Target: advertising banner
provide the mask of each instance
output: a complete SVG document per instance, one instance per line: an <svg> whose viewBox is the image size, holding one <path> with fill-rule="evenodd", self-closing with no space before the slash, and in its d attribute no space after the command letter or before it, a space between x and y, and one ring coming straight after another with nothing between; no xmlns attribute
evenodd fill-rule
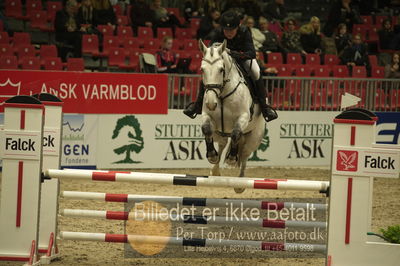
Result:
<svg viewBox="0 0 400 266"><path fill-rule="evenodd" d="M378 119L377 124L377 134L376 141L377 143L388 144L400 144L399 140L400 134L400 112L377 112Z"/></svg>
<svg viewBox="0 0 400 266"><path fill-rule="evenodd" d="M193 120L182 114L182 110L169 110L169 115L111 115L99 116L99 129L97 153L97 167L107 169L112 168L116 169L139 168L201 168L210 166L205 156L206 149L201 129L201 119L197 118ZM270 123L265 129L265 135L259 148L251 156L248 166L326 166L330 164L331 148L331 140L333 132L333 119L339 112L284 112L279 112L280 119Z"/></svg>
<svg viewBox="0 0 400 266"><path fill-rule="evenodd" d="M14 71L2 70L0 73L0 103L9 98L16 95L30 95L38 93L50 93L57 96L64 102L63 109L63 113L101 114L166 114L168 110L168 76L160 74L110 73L101 73L42 71ZM0 112L3 112L3 108L0 104Z"/></svg>
<svg viewBox="0 0 400 266"><path fill-rule="evenodd" d="M62 144L61 165L62 167L81 168L96 169L96 152L98 125L98 115L65 114L63 118L62 131Z"/></svg>

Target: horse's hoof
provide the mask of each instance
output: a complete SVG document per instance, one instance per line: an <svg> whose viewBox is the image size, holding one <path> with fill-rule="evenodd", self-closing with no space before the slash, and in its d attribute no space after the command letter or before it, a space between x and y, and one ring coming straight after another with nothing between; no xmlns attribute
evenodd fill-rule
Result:
<svg viewBox="0 0 400 266"><path fill-rule="evenodd" d="M212 164L216 164L219 163L219 157L216 151L210 151L212 152L207 152L206 156L207 156L208 161Z"/></svg>
<svg viewBox="0 0 400 266"><path fill-rule="evenodd" d="M243 193L245 190L245 188L234 188L234 191L239 194L239 193Z"/></svg>
<svg viewBox="0 0 400 266"><path fill-rule="evenodd" d="M238 158L239 157L235 156L228 155L226 159L226 163L230 166L234 166L233 167L237 165L238 159Z"/></svg>
<svg viewBox="0 0 400 266"><path fill-rule="evenodd" d="M219 162L219 157L217 156L213 156L211 157L207 157L207 158L209 162L209 163L214 164L220 163Z"/></svg>

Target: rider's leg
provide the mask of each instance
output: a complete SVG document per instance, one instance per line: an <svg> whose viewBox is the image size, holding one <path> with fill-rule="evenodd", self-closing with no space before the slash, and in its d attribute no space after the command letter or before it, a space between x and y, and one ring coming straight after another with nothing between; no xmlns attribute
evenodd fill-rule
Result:
<svg viewBox="0 0 400 266"><path fill-rule="evenodd" d="M200 82L199 90L198 93L196 101L191 103L187 106L186 107L183 112L186 115L193 119L198 115L196 114L201 114L202 110L203 101L204 95L204 87L203 82Z"/></svg>
<svg viewBox="0 0 400 266"><path fill-rule="evenodd" d="M271 121L277 118L278 116L275 110L273 110L271 106L267 104L266 99L267 95L267 91L260 73L260 69L256 60L252 59L253 60L248 60L245 62L245 66L250 74L255 83L256 87L254 93L260 105L261 111L263 115L267 122Z"/></svg>

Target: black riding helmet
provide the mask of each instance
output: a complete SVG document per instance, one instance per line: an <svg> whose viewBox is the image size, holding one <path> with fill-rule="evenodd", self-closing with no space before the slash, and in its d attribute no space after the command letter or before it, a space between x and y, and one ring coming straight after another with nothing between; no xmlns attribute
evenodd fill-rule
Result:
<svg viewBox="0 0 400 266"><path fill-rule="evenodd" d="M227 29L229 30L234 29L238 27L240 23L240 17L238 13L234 11L227 11L222 14L220 20L220 24L223 29Z"/></svg>

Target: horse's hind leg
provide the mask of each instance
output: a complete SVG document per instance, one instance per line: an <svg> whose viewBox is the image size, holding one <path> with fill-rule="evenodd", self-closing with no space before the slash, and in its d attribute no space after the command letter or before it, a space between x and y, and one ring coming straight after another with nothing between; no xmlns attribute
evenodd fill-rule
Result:
<svg viewBox="0 0 400 266"><path fill-rule="evenodd" d="M206 156L208 160L211 164L215 164L219 163L219 156L214 146L212 135L213 134L210 120L206 120L204 124L202 126L202 131L205 136L206 148Z"/></svg>
<svg viewBox="0 0 400 266"><path fill-rule="evenodd" d="M218 158L218 163L215 164L211 170L211 175L216 176L220 176L220 164L219 166L221 156L223 151L226 146L227 142L227 138L224 138L218 141L218 154L219 160Z"/></svg>

